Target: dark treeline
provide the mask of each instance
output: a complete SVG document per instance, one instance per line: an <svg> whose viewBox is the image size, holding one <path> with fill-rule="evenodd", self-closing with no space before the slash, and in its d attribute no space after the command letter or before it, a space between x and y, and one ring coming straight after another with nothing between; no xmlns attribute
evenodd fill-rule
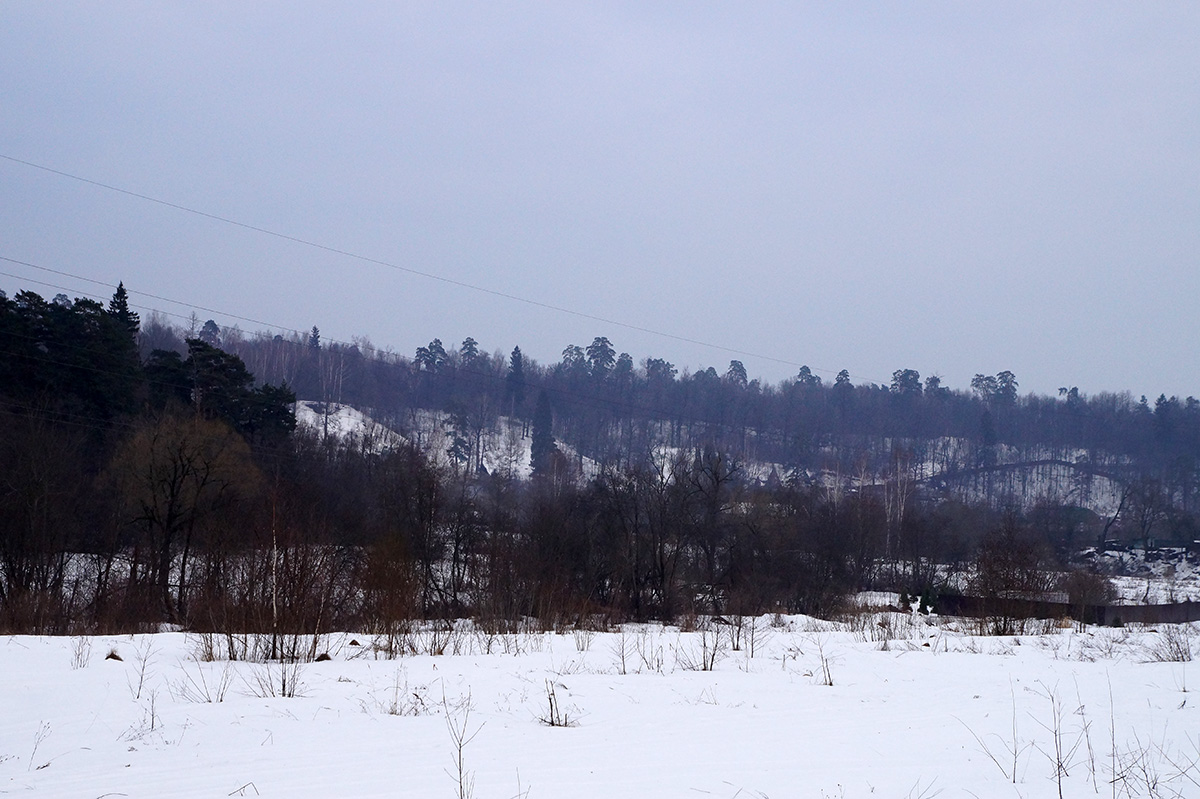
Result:
<svg viewBox="0 0 1200 799"><path fill-rule="evenodd" d="M607 338L596 338L589 347L567 346L559 363L542 366L519 352L486 354L472 338L449 350L437 338L409 358L378 350L365 341L352 345L322 342L316 328L306 337L233 336L221 345L241 356L262 379L290 384L300 397L348 403L400 422L415 407L469 415L477 426L494 425L501 414L530 420L539 390L547 392L554 408L556 431L582 455L600 462L640 460L657 445L692 447L706 442L747 459L809 470L829 467L829 453L838 454L843 472L859 468L862 454L878 451L880 441L905 441L911 447L949 437L973 444L978 467L988 460L987 449L1002 446L1049 452L1086 452L1096 467L1161 475L1193 468L1200 445L1200 400L1161 395L1153 402L1124 393L1082 394L1077 387L1062 387L1056 397L1020 395L1015 374L976 375L970 391L949 390L936 375L924 379L912 369L896 370L889 385L854 384L845 370L826 382L803 366L795 378L774 386L747 379L746 369L736 360L722 373L711 367L688 374L662 358L643 358L638 366L628 353L617 354Z"/></svg>
<svg viewBox="0 0 1200 799"><path fill-rule="evenodd" d="M565 350L560 363L541 366L519 352L487 354L471 338L449 350L435 339L408 359L359 343L323 342L316 327L306 336L247 336L209 322L184 331L132 314L122 287L107 305L60 296L49 302L28 291L0 301L0 631L138 630L164 621L195 629L316 632L342 627L389 633L415 619L473 617L496 628L530 616L557 623L597 614L623 619L676 618L690 613L833 612L848 592L874 586L928 595L953 567L995 550L1036 552L1039 564L1116 533L1191 540L1200 440L1197 401L1162 397L1153 405L1121 395L1020 397L1012 373L976 377L971 393L951 391L911 370L897 370L891 386L853 385L845 371L828 384L806 369L778 387L749 380L741 364L682 375L665 360L618 354L605 338ZM432 411L450 430L443 452L406 442L384 448L295 428L295 396L359 406L416 442ZM971 494L961 486L990 486L990 475L1022 463L1056 463L1118 487L1118 509L1101 514L1064 495ZM533 477L516 468L483 468L504 427L531 441Z"/></svg>
<svg viewBox="0 0 1200 799"><path fill-rule="evenodd" d="M220 346L239 354L262 379L290 384L300 397L343 402L396 418L416 407L477 414L485 424L502 415L530 418L539 389L548 391L556 414L556 429L583 454L596 460L637 459L658 443L684 447L705 440L754 460L811 467L816 451L847 448L844 442L889 439L927 440L953 436L983 447L998 445L1084 451L1150 471L1170 469L1195 456L1200 442L1200 401L1162 395L1152 403L1123 393L1082 394L1077 387L1062 387L1057 397L1019 394L1016 376L1006 370L993 376L978 374L967 392L945 388L937 376L923 379L912 369L896 370L889 385L854 384L845 370L826 382L803 366L795 378L774 386L747 379L745 368L736 360L722 373L711 367L690 374L659 358L643 358L638 366L628 353L617 354L607 338L596 338L589 347L567 346L561 361L546 367L514 350L510 355L485 353L472 338L449 350L437 338L410 358L375 349L370 343L322 342L316 328L306 337L227 335Z"/></svg>
<svg viewBox="0 0 1200 799"><path fill-rule="evenodd" d="M827 382L803 366L795 378L773 386L750 380L738 360L721 373L713 368L682 374L668 361L650 356L638 363L600 336L587 347L567 346L559 363L543 366L522 355L520 348L488 355L471 337L454 349L435 339L410 358L380 351L364 341L352 345L322 341L316 328L306 337L231 336L221 345L241 356L263 379L290 384L302 398L349 403L401 430L411 429L414 410L434 409L445 413L479 465L490 433L498 430L503 416L531 422L543 393L552 407L555 434L570 445L581 472L584 462L632 467L648 462L662 447L692 451L709 446L746 464L766 464L783 481L812 485L833 475L875 484L898 481L927 496L1029 508L1038 502L1091 508L1111 504L1106 533L1131 538L1190 542L1198 535L1193 520L1200 495L1200 405L1194 397L1134 398L1127 393L1082 394L1077 387L1062 387L1056 396L1020 395L1014 373L976 374L969 391L955 391L911 369L896 369L890 385L854 384L845 369ZM1107 502L1101 488L1115 495ZM1134 525L1134 509L1143 517Z"/></svg>

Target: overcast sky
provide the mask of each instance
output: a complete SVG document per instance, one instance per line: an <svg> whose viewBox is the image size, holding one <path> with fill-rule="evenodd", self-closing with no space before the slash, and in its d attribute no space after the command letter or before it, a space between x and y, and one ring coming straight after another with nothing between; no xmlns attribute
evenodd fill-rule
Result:
<svg viewBox="0 0 1200 799"><path fill-rule="evenodd" d="M471 335L488 351L520 348L545 364L602 334L636 359L661 357L691 369L742 359L751 375L776 383L807 363L826 380L843 367L859 382L887 383L894 369L911 368L966 389L973 374L1015 371L1023 392L1077 385L1083 392L1200 393L1200 3L1100 3L520 3L0 3L0 256L216 310L198 315L234 325L237 315L346 340L359 336L406 354L437 336L449 346ZM266 235L15 163L14 158L398 266L573 311L572 315ZM0 260L0 288L111 295L93 284ZM134 294L137 303L187 316L188 308Z"/></svg>

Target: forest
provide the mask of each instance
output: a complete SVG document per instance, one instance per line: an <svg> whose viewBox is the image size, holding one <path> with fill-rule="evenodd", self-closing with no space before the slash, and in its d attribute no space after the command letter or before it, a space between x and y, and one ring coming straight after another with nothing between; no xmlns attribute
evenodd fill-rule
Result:
<svg viewBox="0 0 1200 799"><path fill-rule="evenodd" d="M195 318L182 326L132 312L123 284L108 304L60 295L49 301L28 290L0 302L0 631L54 634L151 630L165 623L195 630L320 632L355 628L388 635L418 620L464 618L501 630L530 617L556 625L593 614L616 620L678 619L693 614L836 613L849 593L873 588L932 598L957 574L993 591L1046 590L1047 575L1072 569L1079 549L1113 542L1186 545L1196 540L1200 405L1195 398L1087 394L1066 385L1054 396L1022 395L1012 371L976 375L968 392L899 368L888 385L853 382L846 370L825 381L806 366L777 386L750 379L742 363L682 373L667 359L618 352L606 337L566 346L558 363L539 364L515 347L488 353L471 337L449 348L436 338L408 357L369 343L324 341L317 326L305 334L246 333ZM296 398L319 408L354 406L397 436L383 443L366 434L337 437L296 423ZM1097 584L1078 572L1057 587L1092 602Z"/></svg>

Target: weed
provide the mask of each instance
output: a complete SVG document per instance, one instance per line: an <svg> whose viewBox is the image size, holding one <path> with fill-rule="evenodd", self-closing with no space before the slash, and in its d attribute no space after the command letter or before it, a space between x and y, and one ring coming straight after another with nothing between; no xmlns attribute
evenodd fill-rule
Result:
<svg viewBox="0 0 1200 799"><path fill-rule="evenodd" d="M1145 649L1149 660L1157 662L1190 662L1193 658L1193 640L1196 636L1196 630L1190 625L1162 625L1159 629L1154 643Z"/></svg>
<svg viewBox="0 0 1200 799"><path fill-rule="evenodd" d="M399 668L395 671L389 690L386 703L380 703L381 709L389 715L398 716L415 716L428 715L431 711L425 686L410 686L405 673L403 669Z"/></svg>
<svg viewBox="0 0 1200 799"><path fill-rule="evenodd" d="M682 632L675 648L676 664L681 669L693 671L713 671L718 662L726 656L727 641L720 628L707 624L701 624L696 632L691 634L693 644L685 645Z"/></svg>
<svg viewBox="0 0 1200 799"><path fill-rule="evenodd" d="M980 746L981 750L997 767L1008 781L1016 784L1019 770L1020 758L1032 745L1031 743L1021 743L1018 734L1018 728L1015 690L1010 684L1010 692L1012 703L1011 739L1000 739L1004 752L994 751L985 739L979 735L962 721L956 718L968 731Z"/></svg>
<svg viewBox="0 0 1200 799"><path fill-rule="evenodd" d="M1076 754L1083 741L1088 728L1086 720L1082 729L1072 742L1068 738L1064 726L1065 709L1056 689L1040 683L1042 691L1037 693L1050 703L1049 722L1038 722L1050 735L1051 742L1049 750L1037 746L1038 750L1048 759L1054 770L1054 778L1059 798L1063 797L1063 779L1069 776L1069 769L1072 765Z"/></svg>
<svg viewBox="0 0 1200 799"><path fill-rule="evenodd" d="M483 728L482 723L471 732L470 727L471 697L469 693L456 708L451 708L444 694L442 698L442 705L453 748L452 755L452 770L446 772L456 783L456 799L471 799L474 795L474 774L466 768L465 750Z"/></svg>
<svg viewBox="0 0 1200 799"><path fill-rule="evenodd" d="M612 658L618 674L625 676L628 672L628 664L632 656L633 644L624 625L622 625L618 631L616 639L612 643L610 647Z"/></svg>
<svg viewBox="0 0 1200 799"><path fill-rule="evenodd" d="M251 694L259 698L292 698L303 695L304 686L301 678L303 671L301 664L297 661L280 661L258 665L254 668L246 682Z"/></svg>
<svg viewBox="0 0 1200 799"><path fill-rule="evenodd" d="M145 688L149 675L149 668L156 652L152 647L151 639L145 638L135 650L134 665L134 673L132 677L127 676L127 683L132 697L136 700L140 699Z"/></svg>
<svg viewBox="0 0 1200 799"><path fill-rule="evenodd" d="M664 669L665 661L664 652L660 636L655 636L648 627L643 627L639 632L635 644L635 648L642 665L642 670L662 674Z"/></svg>
<svg viewBox="0 0 1200 799"><path fill-rule="evenodd" d="M217 676L210 680L203 665L198 663L194 667L194 673L186 664L182 665L183 678L174 684L173 691L175 696L189 702L198 703L218 703L223 702L232 684L234 673L232 665L226 662Z"/></svg>
<svg viewBox="0 0 1200 799"><path fill-rule="evenodd" d="M573 727L578 725L577 718L571 714L571 710L564 710L559 703L556 691L556 684L546 679L546 689L547 709L537 720L549 727Z"/></svg>
<svg viewBox="0 0 1200 799"><path fill-rule="evenodd" d="M91 641L89 637L83 636L78 636L72 639L72 650L71 669L76 670L86 667L89 664L91 651Z"/></svg>
<svg viewBox="0 0 1200 799"><path fill-rule="evenodd" d="M585 629L577 628L572 631L576 650L580 652L585 652L589 650L591 643L595 636L595 632L590 629Z"/></svg>
<svg viewBox="0 0 1200 799"><path fill-rule="evenodd" d="M35 757L40 746L51 733L51 725L47 722L42 721L39 725L37 732L35 733L33 745L27 766L27 770L32 770ZM50 764L49 763L38 767L39 770Z"/></svg>

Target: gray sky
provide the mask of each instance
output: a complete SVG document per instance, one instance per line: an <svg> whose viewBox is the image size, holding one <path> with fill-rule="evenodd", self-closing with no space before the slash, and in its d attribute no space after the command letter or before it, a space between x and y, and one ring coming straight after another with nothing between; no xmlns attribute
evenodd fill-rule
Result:
<svg viewBox="0 0 1200 799"><path fill-rule="evenodd" d="M826 379L843 367L861 381L887 382L895 369L911 368L966 389L973 374L1013 370L1023 390L1200 394L1200 3L1089 3L1077 3L425 3L0 3L0 153L385 262L623 323L752 353L740 355L524 304L237 228L0 159L0 255L288 327L318 327L332 339L362 336L406 354L437 336L449 345L473 335L488 350L521 348L542 362L556 362L563 347L606 334L618 350L723 371L733 356L772 383L792 375L805 362ZM0 261L0 288L58 292L31 279L110 295L88 284ZM189 310L134 295L136 301L187 315Z"/></svg>

